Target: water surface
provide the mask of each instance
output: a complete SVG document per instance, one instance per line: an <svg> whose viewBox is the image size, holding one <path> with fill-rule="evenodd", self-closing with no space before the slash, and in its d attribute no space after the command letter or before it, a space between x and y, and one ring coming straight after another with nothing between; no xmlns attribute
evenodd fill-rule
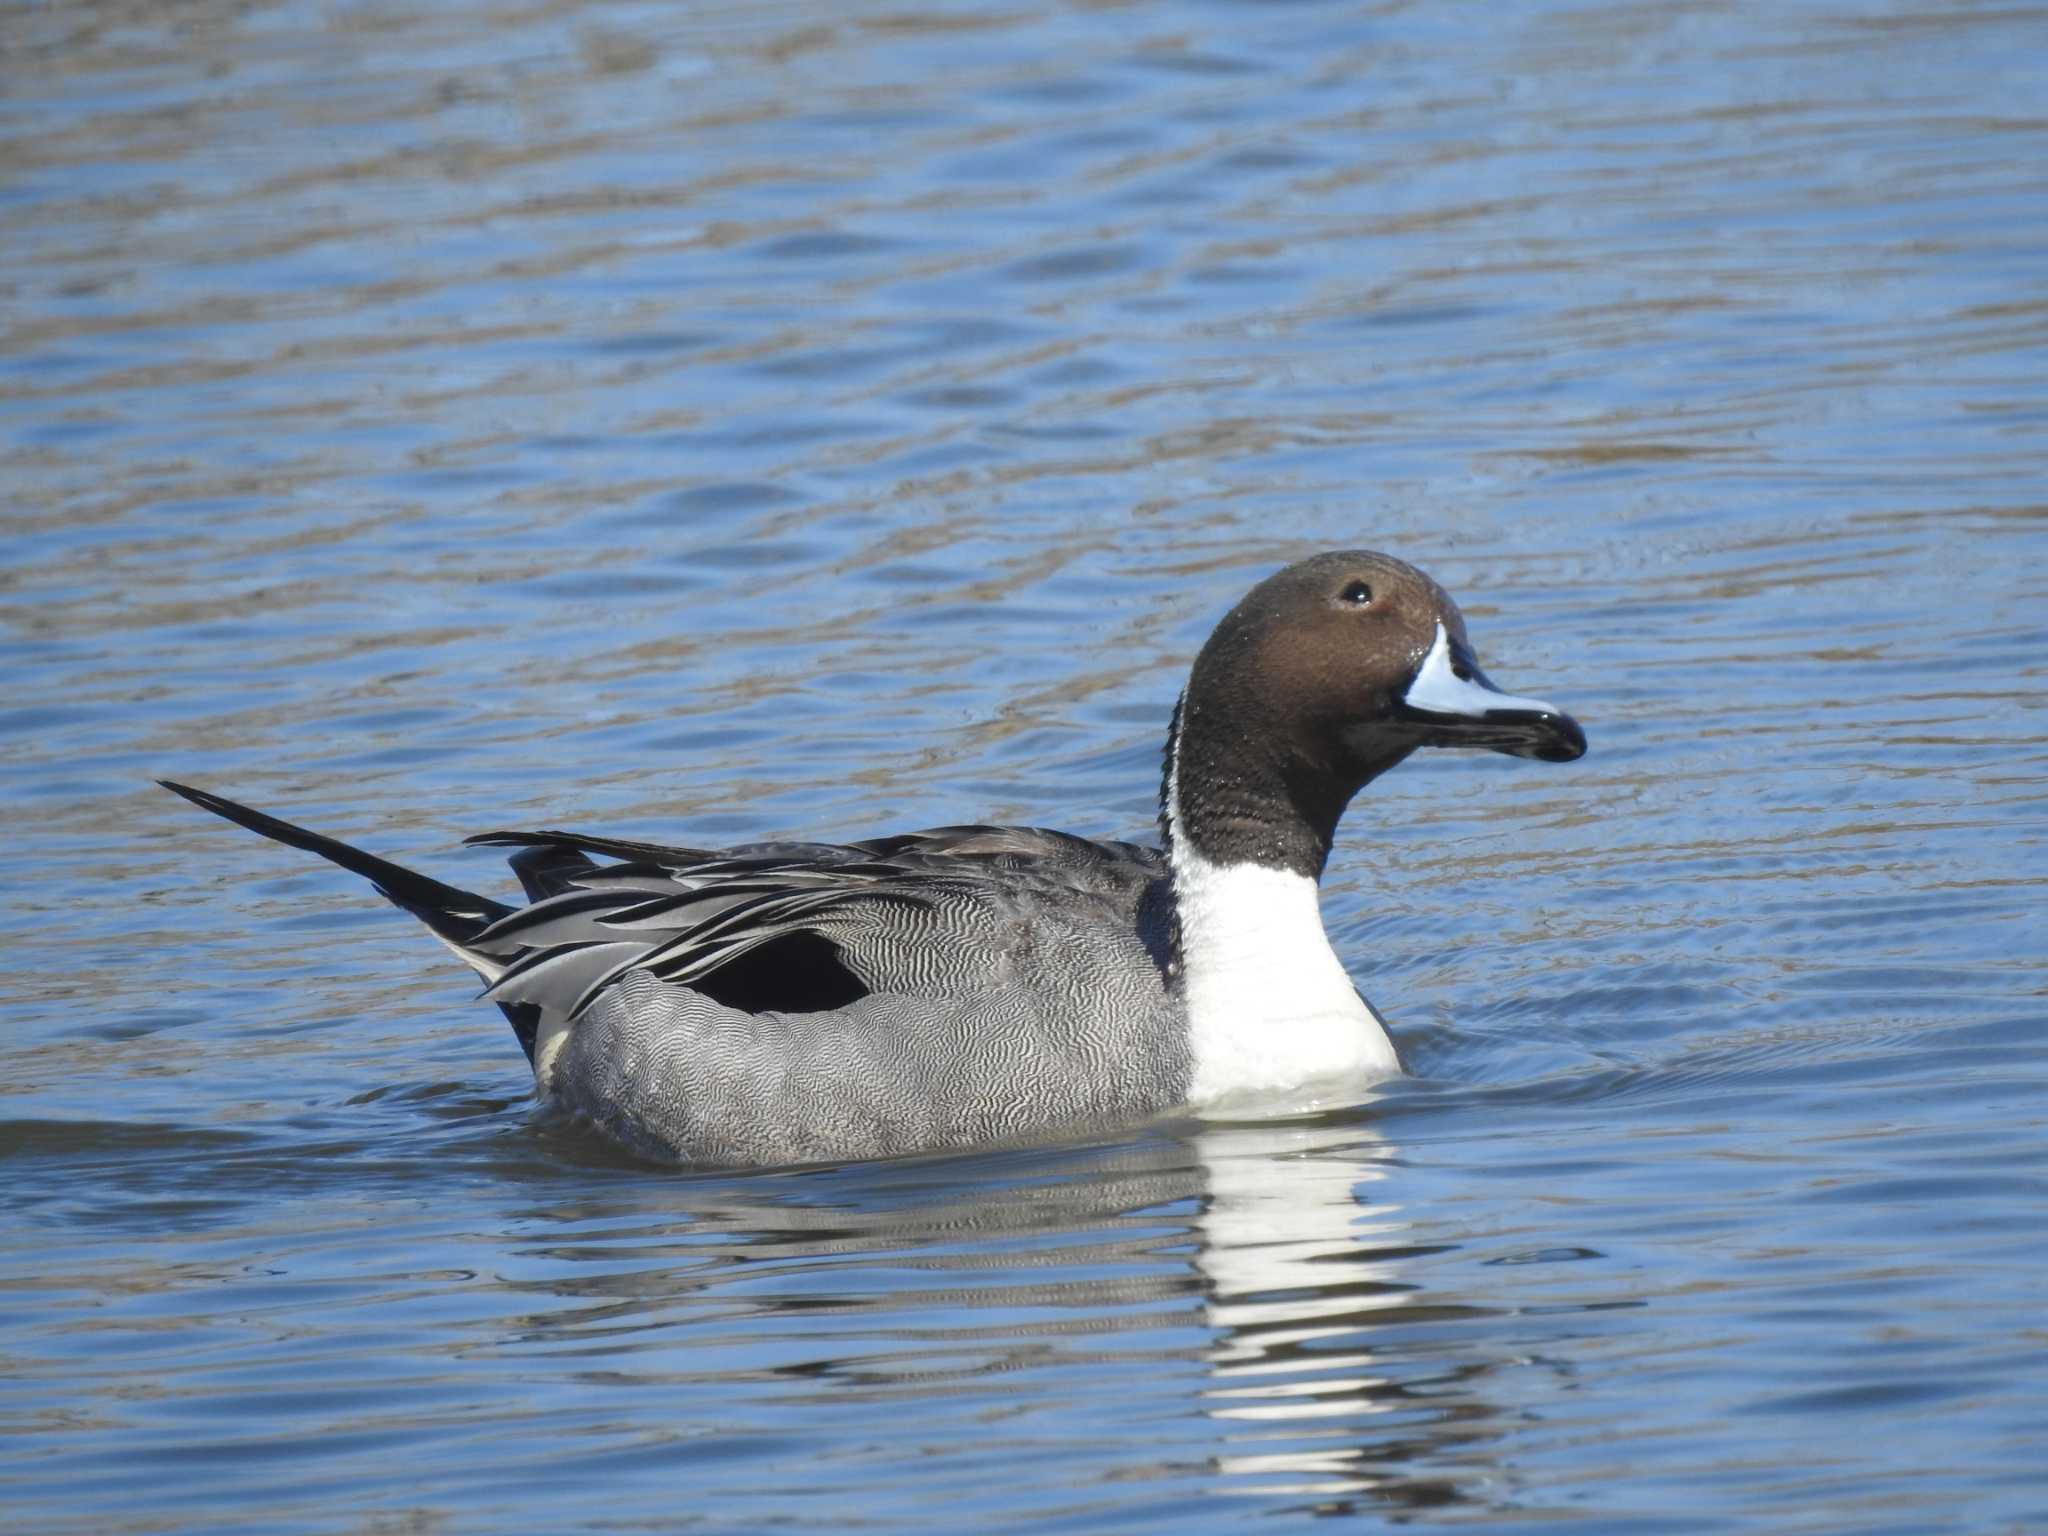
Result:
<svg viewBox="0 0 2048 1536"><path fill-rule="evenodd" d="M6 811L0 1509L18 1530L1236 1529L1284 1520L1588 1530L2011 1531L2048 1525L2042 1268L2048 1259L2048 751L2048 118L2038 89L2048 10L2025 5L1407 4L864 5L228 6L77 3L0 17L0 808ZM514 1042L435 947L347 876L208 820L148 784L159 773L215 787L470 885L509 884L464 833L543 824L698 842L1007 819L1124 836L1149 826L1163 724L1193 649L1244 588L1288 557L1359 544L1411 558L1457 593L1495 679L1577 713L1594 751L1570 768L1440 754L1381 780L1348 819L1324 895L1335 945L1394 1026L1412 1076L1323 1117L1227 1125L1177 1119L1073 1144L743 1175L650 1171L534 1117Z"/></svg>

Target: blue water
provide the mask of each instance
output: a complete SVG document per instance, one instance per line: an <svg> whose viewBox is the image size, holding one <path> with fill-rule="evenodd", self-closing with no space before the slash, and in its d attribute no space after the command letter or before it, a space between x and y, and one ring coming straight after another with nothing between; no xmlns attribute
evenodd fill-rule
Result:
<svg viewBox="0 0 2048 1536"><path fill-rule="evenodd" d="M122 6L85 1L0 15L0 804L5 1071L0 1073L0 1518L20 1531L1235 1530L1334 1515L1368 1527L2000 1533L2048 1527L2048 856L2048 219L2047 8L2008 4L994 5ZM1394 1028L1411 1076L1320 1119L1150 1125L1072 1145L741 1175L650 1170L532 1114L519 1050L462 970L350 877L201 816L148 782L172 774L312 823L464 885L510 887L467 832L547 824L697 843L1005 819L1125 836L1148 827L1167 710L1208 627L1261 574L1312 549L1366 545L1421 563L1458 596L1493 677L1573 710L1593 751L1571 767L1441 755L1382 779L1348 817L1324 892L1332 941Z"/></svg>

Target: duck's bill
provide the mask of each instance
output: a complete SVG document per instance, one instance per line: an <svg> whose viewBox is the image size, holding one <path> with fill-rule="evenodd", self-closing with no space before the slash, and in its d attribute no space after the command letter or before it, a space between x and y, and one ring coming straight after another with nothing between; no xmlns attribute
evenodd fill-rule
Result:
<svg viewBox="0 0 2048 1536"><path fill-rule="evenodd" d="M1504 693L1487 679L1464 642L1452 639L1440 623L1432 646L1396 707L1397 715L1419 731L1427 745L1487 749L1556 763L1576 760L1588 747L1583 731L1571 717L1548 702Z"/></svg>

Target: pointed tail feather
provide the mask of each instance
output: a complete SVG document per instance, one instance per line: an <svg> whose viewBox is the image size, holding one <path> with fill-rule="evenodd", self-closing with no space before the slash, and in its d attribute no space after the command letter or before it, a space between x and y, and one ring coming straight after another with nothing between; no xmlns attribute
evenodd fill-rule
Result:
<svg viewBox="0 0 2048 1536"><path fill-rule="evenodd" d="M516 909L496 901L437 881L349 845L211 793L168 780L158 780L163 787L202 808L268 838L317 855L371 881L380 894L424 923L433 933L493 983L502 973L508 958L486 955L470 948L470 940ZM530 1061L533 1057L540 1011L528 1003L500 1003Z"/></svg>
<svg viewBox="0 0 2048 1536"><path fill-rule="evenodd" d="M349 845L211 793L168 780L159 780L160 785L198 806L268 838L316 854L373 882L385 897L417 917L443 937L459 944L512 911L502 903L434 880Z"/></svg>

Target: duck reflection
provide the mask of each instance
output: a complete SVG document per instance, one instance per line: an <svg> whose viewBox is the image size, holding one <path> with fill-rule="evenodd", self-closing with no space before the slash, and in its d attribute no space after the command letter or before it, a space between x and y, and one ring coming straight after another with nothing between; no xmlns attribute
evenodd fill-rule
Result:
<svg viewBox="0 0 2048 1536"><path fill-rule="evenodd" d="M1454 1478L1413 1476L1406 1464L1430 1459L1432 1421L1441 1422L1441 1406L1421 1383L1412 1338L1404 1340L1399 1364L1389 1363L1388 1335L1471 1311L1427 1298L1418 1273L1421 1261L1447 1247L1415 1243L1395 1197L1391 1150L1370 1124L1355 1113L1317 1119L1200 1127L1193 1136L1206 1192L1198 1217L1205 1314L1212 1335L1200 1405L1219 1430L1219 1491L1434 1505L1459 1499Z"/></svg>
<svg viewBox="0 0 2048 1536"><path fill-rule="evenodd" d="M1475 1392L1486 1368L1460 1361L1439 1325L1480 1312L1430 1295L1422 1274L1448 1244L1417 1241L1397 1199L1401 1170L1365 1109L1316 1116L1230 1123L1163 1122L1136 1140L737 1175L635 1176L615 1166L554 1167L571 1189L525 1216L518 1287L548 1301L531 1312L529 1340L558 1358L588 1350L595 1379L774 1387L782 1409L859 1400L892 1406L908 1435L953 1397L982 1414L1046 1419L1092 1439L1089 1463L1107 1479L1105 1437L1131 1436L1121 1454L1206 1462L1212 1492L1306 1498L1318 1509L1454 1504L1486 1470L1480 1456L1494 1412Z"/></svg>

